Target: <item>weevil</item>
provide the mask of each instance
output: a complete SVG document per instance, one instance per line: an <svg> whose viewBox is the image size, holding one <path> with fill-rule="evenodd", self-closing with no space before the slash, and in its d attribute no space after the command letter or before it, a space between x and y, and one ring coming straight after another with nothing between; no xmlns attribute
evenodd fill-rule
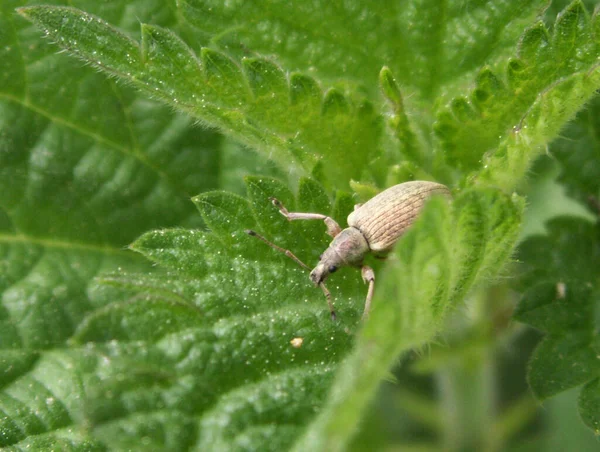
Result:
<svg viewBox="0 0 600 452"><path fill-rule="evenodd" d="M343 265L361 268L362 279L368 286L363 316L363 320L368 317L374 291L375 275L373 269L364 263L365 256L370 253L383 259L392 249L394 245L416 219L428 199L435 195L451 196L448 188L442 184L426 181L412 181L393 186L383 191L363 204L357 204L347 218L348 228L342 230L338 223L329 216L317 213L288 212L281 202L274 198L269 198L282 215L290 221L297 220L323 220L327 228L327 233L334 239L323 253L316 267L312 270L291 252L276 245L254 231L246 230L249 235L255 236L274 249L285 254L310 272L310 278L314 284L322 289L326 297L332 320L337 319L330 293L324 284L325 279Z"/></svg>

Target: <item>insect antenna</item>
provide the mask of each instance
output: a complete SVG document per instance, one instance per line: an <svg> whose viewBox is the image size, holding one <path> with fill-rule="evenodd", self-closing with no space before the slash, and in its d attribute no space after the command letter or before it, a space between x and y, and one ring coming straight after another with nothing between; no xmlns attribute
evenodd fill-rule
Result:
<svg viewBox="0 0 600 452"><path fill-rule="evenodd" d="M277 245L268 240L264 237L253 230L247 230L243 231L249 235L257 238L272 248L284 254L289 257L293 260L303 268L309 271L312 270L296 256L292 252ZM331 298L331 294L322 281L321 283L320 281L319 286L323 292L326 298L332 320L336 320L336 315Z"/></svg>
<svg viewBox="0 0 600 452"><path fill-rule="evenodd" d="M302 267L305 269L310 271L311 269L296 256L292 252L288 250L278 246L271 242L261 235L256 232L252 230L245 230L244 232L251 236L253 236L259 239L272 248L284 254L292 259Z"/></svg>

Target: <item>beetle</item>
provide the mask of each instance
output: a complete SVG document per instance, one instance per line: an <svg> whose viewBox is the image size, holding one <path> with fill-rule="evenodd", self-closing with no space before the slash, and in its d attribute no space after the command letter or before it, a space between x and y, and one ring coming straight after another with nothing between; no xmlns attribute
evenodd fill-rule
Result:
<svg viewBox="0 0 600 452"><path fill-rule="evenodd" d="M360 268L363 281L369 285L366 296L363 319L369 316L374 289L375 276L373 269L363 262L369 252L382 259L390 252L397 241L417 218L425 203L431 196L440 195L451 198L450 190L444 185L428 181L410 181L390 187L375 196L365 203L355 205L354 210L347 218L348 228L342 230L338 223L330 217L319 213L311 213L289 212L280 201L274 198L269 198L273 204L288 221L299 220L323 220L327 227L327 233L334 239L323 253L317 265L310 273L310 279L314 284L322 289L326 297L332 320L337 319L330 293L324 284L325 279L340 267L345 265ZM291 258L304 268L310 270L308 266L301 261L290 251L276 245L252 230L245 230L247 234L257 237L269 246Z"/></svg>

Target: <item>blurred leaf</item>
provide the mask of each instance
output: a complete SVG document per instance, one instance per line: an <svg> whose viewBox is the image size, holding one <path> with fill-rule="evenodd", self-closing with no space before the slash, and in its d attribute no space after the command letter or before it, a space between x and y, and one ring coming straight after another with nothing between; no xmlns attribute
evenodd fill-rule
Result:
<svg viewBox="0 0 600 452"><path fill-rule="evenodd" d="M421 39L428 45L421 52L403 51L402 40L393 42L402 55L420 55L412 66L425 86L419 86L420 95L433 96L443 85L443 93L454 97L446 108L442 99L437 99L435 128L445 154L432 154L424 127L431 128L431 121L424 116L411 125L395 94L395 114L392 125L407 157L439 178L448 178L448 170L442 162L445 155L452 166L470 170L483 166L483 171L474 178L510 189L521 178L534 155L600 86L600 72L596 67L597 41L592 20L579 0L575 0L557 19L554 34L550 36L540 21L522 36L517 58L505 62L506 77L495 76L490 67L481 67L482 63L506 61L508 53L507 39L513 42L524 23L520 21L539 10L540 5L533 1L516 8L508 1L492 7L474 5L469 9L461 2L449 5L442 15L438 8L403 8L399 15L388 5L348 11L342 26L361 17L360 27L401 26L404 20L417 30L426 31L427 35L404 42L418 48ZM290 172L311 173L316 166L336 185L346 188L349 178L382 178L383 169L375 163L382 157L380 145L380 116L369 101L355 89L351 93L334 88L319 96L316 82L303 75L286 76L285 71L274 62L261 57L238 58L242 67L219 51L204 48L198 57L173 31L143 24L141 45L99 18L71 8L45 7L21 8L21 14L33 21L61 46L94 66L122 78L177 108L192 114L273 159ZM192 1L179 4L192 23L197 25L208 15L223 31L223 23L242 17L257 26L252 18L260 9L236 3L222 6ZM273 4L259 12L270 34L258 34L270 42L291 43L280 37L281 24L275 11L285 5ZM464 84L453 85L454 80L464 80L465 67L479 71L477 86L468 97L463 94ZM473 39L472 54L465 56L465 46L454 40L465 26ZM313 26L312 9L300 8L302 28ZM389 83L393 78L388 70L383 86L388 95L398 91ZM451 61L460 55L461 65L440 63L440 55L447 55ZM467 27L469 18L476 18L486 26ZM419 28L425 10L435 15L425 15L429 27ZM321 41L313 50L318 55L328 46ZM235 22L231 25L238 31L245 29L243 23ZM335 17L342 19L341 9L335 9ZM402 74L412 73L406 68L398 67ZM405 58L391 58L392 61L409 61ZM314 103L315 96L323 98L321 103ZM447 68L458 73L444 73L443 68ZM291 5L285 4L287 17ZM325 12L319 9L319 20Z"/></svg>
<svg viewBox="0 0 600 452"><path fill-rule="evenodd" d="M600 378L596 378L584 386L580 394L579 403L579 407L581 416L589 427L591 428L596 435L600 434Z"/></svg>
<svg viewBox="0 0 600 452"><path fill-rule="evenodd" d="M89 294L94 305L103 307L90 313L77 328L68 350L55 351L53 360L69 363L59 366L64 375L57 377L58 368L38 369L40 382L47 385L46 374L59 382L77 377L84 382L85 393L54 396L72 412L85 405L85 417L93 436L113 449L127 447L143 434L146 438L145 446L181 448L218 446L222 449L245 447L274 450L290 447L325 402L337 365L350 352L365 293L357 271L343 270L330 279L341 321L331 322L321 293L311 285L304 270L257 239L236 231L258 226L255 219L278 219L276 206L260 201L263 193L276 192L293 205L328 208L329 202L316 182L305 179L299 189L302 199L290 199L290 191L273 179L250 177L247 181L252 202L224 192L206 193L196 198L205 222L215 231L204 233L173 229L144 234L131 247L165 266L165 274L104 276ZM496 191L461 193L452 209L445 201L434 202L417 225L403 240L378 289L380 303L360 336L360 345L341 368L334 395L347 386L347 365L368 352L371 358L351 371L353 385L357 373L363 389L360 399L363 403L396 354L433 338L448 311L482 275L491 276L484 263L498 243L510 250L517 228L498 229L496 216L510 217L517 226L520 207ZM319 252L309 230L299 235L290 226L276 229L283 240ZM176 437L159 435L179 416L189 425L188 434ZM471 227L485 230L477 240L463 240ZM28 381L19 378L11 387L11 394ZM193 428L192 418L199 418L201 435ZM298 349L289 342L295 337L304 340ZM355 420L361 410L354 409L345 416ZM22 422L28 418L11 415L10 422ZM407 301L429 299L429 305ZM195 255L202 263L189 266ZM345 438L352 430L345 421ZM69 425L68 416L56 425ZM491 202L496 208L479 210ZM153 409L160 406L160 417Z"/></svg>
<svg viewBox="0 0 600 452"><path fill-rule="evenodd" d="M558 139L553 142L550 148L550 154L559 161L562 171L558 180L565 185L568 194L578 200L584 205L588 205L591 197L595 198L597 204L600 194L600 98L596 97L587 105L585 109L579 112L575 120L567 126Z"/></svg>
<svg viewBox="0 0 600 452"><path fill-rule="evenodd" d="M548 333L536 350L531 360L528 376L529 383L535 395L542 400L574 387L585 385L579 400L579 409L584 422L598 433L598 413L592 409L597 405L597 382L600 375L598 328L597 312L600 307L600 295L598 291L600 260L600 245L597 225L580 218L560 217L547 222L548 233L544 236L534 236L523 243L519 250L519 258L522 262L523 274L520 281L521 286L527 288L515 313L516 318Z"/></svg>

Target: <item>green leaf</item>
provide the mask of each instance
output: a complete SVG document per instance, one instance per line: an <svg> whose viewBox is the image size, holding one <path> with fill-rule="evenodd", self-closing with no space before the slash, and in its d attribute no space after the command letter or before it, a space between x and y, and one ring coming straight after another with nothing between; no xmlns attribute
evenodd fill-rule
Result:
<svg viewBox="0 0 600 452"><path fill-rule="evenodd" d="M308 367L300 373L296 369L267 378L259 383L235 390L225 395L218 404L205 415L201 422L202 439L198 446L199 450L228 450L240 448L251 450L264 448L267 442L269 450L284 450L289 448L301 430L297 425L306 423L315 412L314 400L324 399L326 389L331 385L334 367L317 366L312 369Z"/></svg>
<svg viewBox="0 0 600 452"><path fill-rule="evenodd" d="M521 178L533 157L539 154L543 144L557 136L559 128L575 114L600 85L600 71L596 63L600 42L593 25L598 19L596 14L591 20L582 2L575 0L557 19L551 35L540 22L526 30L522 36L518 50L518 59L510 59L504 69L505 75L496 75L488 67L480 71L476 86L468 98L457 97L439 115L435 128L450 162L470 170L483 166L480 177L488 183L510 188Z"/></svg>
<svg viewBox="0 0 600 452"><path fill-rule="evenodd" d="M2 449L10 452L24 450L59 450L76 452L81 451L101 452L105 450L104 446L99 442L90 440L80 433L65 431L60 431L56 434L51 436L45 435L32 436L31 438L21 442L19 447L7 447Z"/></svg>
<svg viewBox="0 0 600 452"><path fill-rule="evenodd" d="M2 20L13 33L4 36L3 48L33 47L35 51L21 55L21 80L30 80L22 92L11 92L12 84L2 85L1 119L3 132L0 162L0 245L3 258L1 285L3 296L2 326L3 343L8 347L20 346L44 348L63 343L91 307L85 293L89 280L102 271L120 266L145 267L140 260L122 248L147 228L174 225L200 225L188 200L188 194L215 184L218 177L197 177L208 168L217 169L216 148L220 138L190 128L191 121L137 97L128 89L120 88L89 70L82 71L63 57L38 49L20 18L2 15Z"/></svg>
<svg viewBox="0 0 600 452"><path fill-rule="evenodd" d="M256 222L247 200L238 196L223 192L207 192L193 198L205 221L215 235L226 244L231 245L239 240L240 233L244 237L244 230L254 228Z"/></svg>
<svg viewBox="0 0 600 452"><path fill-rule="evenodd" d="M365 164L377 157L380 152L377 145L380 127L377 113L363 99L347 99L343 93L332 91L317 105L298 104L298 76L291 88L283 70L274 63L264 59L251 58L242 61L244 76L234 62L214 50L202 49L200 59L173 31L150 25L142 25L142 41L141 45L99 18L74 8L39 6L19 9L20 14L34 22L60 46L97 68L120 78L178 109L186 112L208 124L217 127L277 162L287 170L309 173L318 160L323 159L323 166L330 179L343 186L348 173L360 178ZM306 82L306 77L302 85L316 87L315 82ZM318 130L328 130L328 134L314 134ZM291 92L295 92L293 105Z"/></svg>
<svg viewBox="0 0 600 452"><path fill-rule="evenodd" d="M229 449L238 445L271 443L280 447L291 444L325 397L337 363L348 351L354 337L349 332L356 326L363 290L358 275L340 276L334 293L342 321L334 323L330 320L322 294L312 286L305 272L284 256L280 259L258 240L244 235L226 242L222 240L230 231L245 225L245 218L267 219L274 212L288 224L272 205L261 198L272 189L291 206L297 204L285 186L272 179L251 177L246 180L252 202L224 193L209 193L197 200L207 224L215 226L215 233L202 235L216 248L204 256L205 271L190 279L185 275L170 272L168 288L175 289L179 302L167 302L158 274L156 282L146 278L130 277L110 278L110 285L128 293L129 301L114 301L88 318L74 339L81 344L90 341L111 344L120 355L132 354L131 358L123 357L121 366L129 366L130 371L160 376L161 386L138 402L139 407L118 407L131 417L162 392L177 392L181 398L193 398L193 412L200 416L201 435L196 447L205 448L210 444ZM185 263L188 255L206 253L202 240L192 240L199 235L179 230L145 234L132 248L174 268ZM315 181L305 180L300 191L311 196L309 205L330 204ZM111 377L102 384L108 389L121 392L120 400L128 400L134 380L126 384L116 381L111 384ZM150 356L140 361L138 345L132 346L134 339L143 340ZM296 234L290 227L282 227L277 231L291 243ZM153 307L143 314L135 311L152 305L167 308L163 315ZM113 409L99 398L98 414ZM289 342L296 337L304 339L301 348L294 348ZM191 377L196 383L186 389L182 385ZM114 298L114 292L98 292L100 296ZM325 235L324 225L320 223L321 235ZM108 431L104 425L97 434ZM229 421L225 426L222 420L225 415ZM194 315L185 315L189 308ZM130 322L138 323L128 328Z"/></svg>
<svg viewBox="0 0 600 452"><path fill-rule="evenodd" d="M575 333L552 337L543 341L538 347L530 362L531 369L528 375L529 383L536 396L542 400L566 390L580 385L600 376L600 367L597 356L597 345L590 341L588 334L581 334Z"/></svg>
<svg viewBox="0 0 600 452"><path fill-rule="evenodd" d="M141 252L150 258L178 272L193 275L197 281L182 281L192 292L200 290L204 292L202 299L208 304L199 306L202 312L235 312L239 309L239 315L261 309L266 302L269 307L278 309L295 300L317 299L321 307L325 309L325 300L321 293L313 287L306 272L286 256L271 249L259 240L244 233L244 230L256 227L256 219L263 223L270 218L280 226L272 229L277 233L273 236L268 233L270 229L258 229L278 245L287 246L302 259L307 251L315 262L330 240L325 233L326 228L322 222L288 222L268 200L268 190L274 188L276 193L291 206L298 205L290 190L280 182L267 178L249 177L246 181L252 202L240 197L224 192L210 192L195 198L207 223L215 228L210 234L176 229L151 232L144 235L132 245L133 249ZM318 184L305 178L299 189L303 196L313 195L307 205L305 200L300 204L313 211L310 207L329 205L329 201ZM359 278L343 276L344 286L356 290L363 285ZM235 299L224 305L222 297L232 289ZM333 294L345 305L352 297ZM353 318L361 305L354 307L355 311L349 315ZM268 292L268 297L259 296L263 290ZM232 281L231 271L236 271L237 275Z"/></svg>
<svg viewBox="0 0 600 452"><path fill-rule="evenodd" d="M587 105L585 109L579 112L575 120L566 127L559 138L553 142L550 148L550 153L560 162L562 170L558 180L565 186L567 193L585 205L591 200L600 198L600 123L598 119L600 112L600 98L596 97Z"/></svg>
<svg viewBox="0 0 600 452"><path fill-rule="evenodd" d="M88 380L103 378L93 370L83 371L89 362L71 340L90 314L104 310L108 300L94 297L95 278L107 271L148 272L149 265L125 247L147 229L174 226L199 227L203 224L188 196L217 185L220 171L218 148L222 140L214 133L194 129L192 119L173 112L102 76L46 46L40 46L38 33L13 11L20 3L11 1L0 4L0 52L3 63L0 72L0 275L0 446L9 450L106 450L106 443L94 436L83 403ZM120 9L104 8L104 13L127 29L139 19L153 17L166 25L176 24L176 17L163 5L146 3L143 7L130 5L126 16ZM98 42L109 53L114 49L111 44Z"/></svg>
<svg viewBox="0 0 600 452"><path fill-rule="evenodd" d="M376 162L382 155L380 144L381 119L373 105L355 90L349 94L335 88L327 91L319 108L314 103L308 112L306 102L298 110L297 92L299 85L312 92L317 85L305 78L288 81L284 70L273 61L255 57L242 59L244 76L234 62L212 50L204 50L200 58L172 31L153 26L143 26L141 46L99 19L77 10L58 7L21 8L21 13L37 24L60 45L91 64L120 77L170 104L221 130L278 162L285 170L309 174L317 167L338 186L346 186L348 178L375 177L381 180L386 164ZM524 34L519 58L507 60L505 81L490 83L490 69L481 65L507 55L507 39L514 40L522 19L536 12L537 3L532 1L515 8L509 1L491 7L474 5L471 9L452 3L441 12L436 8L414 9L434 13L436 26L432 46L432 36L419 36L412 40L393 42L405 57L392 60L412 62L413 66L391 68L398 74L415 74L420 93L428 100L440 90L454 97L444 109L435 108L437 121L434 127L450 164L465 170L483 169L475 178L507 189L514 186L542 145L557 134L558 128L572 116L600 84L595 64L597 41L586 10L577 0L560 16L547 46L539 23ZM450 176L442 153L431 153L431 119L423 115L412 128L405 115L397 113L391 122L403 153L424 170L443 180ZM272 37L284 26L273 16L265 15L262 8L236 6L234 16L230 5L223 7L195 1L180 3L183 10L196 26L207 16L202 11L210 11L209 17L231 22L238 32L246 27L236 19L243 10L254 27L251 17L259 11L263 26L271 25ZM410 7L397 12L388 5L374 8L358 28L375 21L378 29L388 30L421 24L422 17L415 18ZM472 16L488 20L485 27L467 28L474 38L470 55L454 39L465 31L457 23ZM480 73L479 84L468 97L457 89L465 78L465 68L470 76L476 69ZM98 35L103 43L115 40L115 49L105 50L92 44ZM308 9L301 8L306 27L315 23ZM357 11L347 11L343 27L356 20ZM257 48L274 43L268 40L253 43ZM393 55L389 49L382 49L381 55ZM406 55L419 55L417 62L409 59ZM273 5L265 9L273 11L282 5ZM140 56L127 58L135 50ZM421 53L414 51L426 42ZM389 158L397 161L398 155L390 154ZM415 47L406 52L402 45ZM337 9L336 18L345 17ZM450 63L460 57L460 65ZM447 74L439 70L452 67Z"/></svg>
<svg viewBox="0 0 600 452"><path fill-rule="evenodd" d="M598 402L594 390L600 376L599 347L596 314L600 305L598 286L600 258L597 225L582 219L560 217L547 223L548 235L531 237L521 245L519 252L523 273L520 284L529 288L524 294L515 313L517 319L546 331L547 335L537 348L530 362L528 381L535 395L542 400L569 389L585 385L580 394L579 403L580 414L588 426L598 431L596 415L589 410Z"/></svg>
<svg viewBox="0 0 600 452"><path fill-rule="evenodd" d="M422 152L416 136L408 117L401 92L389 68L385 66L381 69L379 81L381 89L385 97L392 103L393 111L393 116L388 120L389 125L395 133L398 142L402 148L402 154L408 158L414 163L420 166L426 166L426 162L424 162Z"/></svg>
<svg viewBox="0 0 600 452"><path fill-rule="evenodd" d="M581 417L587 425L593 430L596 435L600 432L600 419L599 415L600 411L600 380L598 378L585 385L580 394L579 404Z"/></svg>
<svg viewBox="0 0 600 452"><path fill-rule="evenodd" d="M147 298L134 299L124 303L113 303L102 309L97 310L86 318L79 326L72 339L78 343L95 342L103 342L109 340L132 341L139 340L150 341L162 338L170 333L187 328L192 328L200 323L201 313L189 303L161 299L154 300Z"/></svg>
<svg viewBox="0 0 600 452"><path fill-rule="evenodd" d="M568 428L549 428L545 414L530 426L524 413L506 420L491 407L505 407L521 375L496 355L507 346L520 353L509 362L522 361L524 350L501 318L508 277L520 270L504 270L517 236L524 199L511 193L521 184L532 160L597 89L598 18L574 1L558 19L552 33L535 21L547 2L408 1L399 6L390 3L150 1L76 2L78 9L62 6L28 6L25 1L9 0L0 4L0 247L0 446L12 450L185 450L215 448L226 450L331 450L366 446L435 450L500 449L526 441L564 436L559 444L570 444ZM581 418L597 431L597 280L593 231L567 221L562 242L529 249L521 289L527 293L518 315L550 333L535 356L530 381L540 396L579 386ZM456 195L451 204L434 200L386 263L369 260L377 275L375 307L368 323L359 323L367 289L355 268L341 269L327 281L340 319L331 323L324 298L301 266L243 230L250 228L312 266L330 241L321 222L287 221L268 198L275 196L290 210L327 213L342 225L355 204L391 185L413 179L445 181ZM446 366L458 365L467 377L450 404L441 363L432 376L401 379L403 392L422 391L428 413L398 409L391 384L382 391L384 409L365 421L366 407L397 358L434 341L444 342ZM563 147L566 177L578 200L596 192L593 150ZM571 139L594 135L592 103L587 119L581 114ZM451 340L455 331L471 337L468 347ZM358 424L367 430L358 444L350 444ZM227 138L195 128L194 122L220 130ZM590 241L572 241L571 234L584 230ZM150 97L167 104L167 110L149 101ZM57 53L57 49L78 57L80 62Z"/></svg>
<svg viewBox="0 0 600 452"><path fill-rule="evenodd" d="M399 242L378 284L370 318L360 331L355 349L340 367L326 406L312 423L308 431L295 446L295 450L343 450L356 429L360 419L359 414L371 399L378 385L398 356L433 339L438 332L451 309L459 303L471 288L498 273L515 244L523 205L520 200L512 200L496 190L469 190L457 196L451 206L443 199L432 200L414 225ZM502 260L491 260L498 252L496 246L503 244ZM455 240L457 230L463 239ZM500 221L505 227L497 228Z"/></svg>
<svg viewBox="0 0 600 452"><path fill-rule="evenodd" d="M575 217L557 217L548 222L546 226L549 234L533 236L520 245L519 251L522 255L523 267L521 282L525 287L530 287L536 282L550 281L559 282L575 281L580 280L586 283L593 283L598 276L596 267L589 262L600 262L600 250L596 245L595 224Z"/></svg>
<svg viewBox="0 0 600 452"><path fill-rule="evenodd" d="M182 230L164 230L144 235L132 248L179 271L155 276L116 275L103 278L91 293L94 306L105 306L89 314L71 339L72 349L58 354L71 362L86 383L87 414L95 425L94 436L112 447L123 447L151 427L164 429L179 411L187 423L190 415L200 416L200 439L198 443L194 431L170 443L182 447L215 444L228 449L244 444L290 446L324 403L339 362L350 353L355 328L365 292L357 273L334 276L337 308L342 320L334 323L329 318L322 295L309 283L306 273L282 255L280 260L262 243L248 236L229 237L230 232L257 218L267 218L275 207L260 198L273 188L283 200L291 195L288 188L274 180L254 177L246 180L254 202L216 191L198 199L206 224L215 226L215 233L191 234ZM359 346L338 371L343 377L345 366L376 344L373 363L363 367L372 378L366 388L374 389L378 374L388 369L385 362L400 352L432 338L452 305L462 298L474 281L473 276L465 283L464 271L454 272L449 263L489 277L481 265L463 256L486 254L486 243L507 243L507 233L516 238L516 228L498 229L496 215L510 216L510 198L490 190L482 192L472 191L461 194L452 208L443 200L431 204L416 227L403 238L394 262L386 270L377 297L381 301L359 339ZM329 210L331 204L318 184L305 178L300 186L301 200L287 199L292 205ZM452 241L454 227L466 227L486 229L479 242ZM196 267L193 278L187 277L186 260L191 255L203 256L204 267ZM280 228L279 234L291 241L296 233L292 228ZM406 303L424 294L432 301L427 305ZM490 202L507 207L481 211L477 208ZM166 438L159 440L153 432L147 440L152 444L165 444ZM145 412L159 403L161 416ZM108 421L117 413L126 420L116 423ZM520 208L515 204L512 213L515 226ZM289 341L301 337L301 347L295 348ZM346 388L349 384L341 380L334 387ZM213 249L206 255L206 240ZM368 377L360 370L360 381ZM224 428L223 416L230 420ZM459 220L469 216L478 220ZM361 401L370 394L362 392Z"/></svg>
<svg viewBox="0 0 600 452"><path fill-rule="evenodd" d="M187 20L201 31L213 35L221 47L241 54L250 50L265 54L275 54L289 67L302 71L313 70L326 80L337 80L342 67L346 78L374 89L377 82L377 71L386 64L394 74L401 74L401 83L425 98L433 99L442 85L459 80L489 59L503 54L544 5L543 1L527 1L523 2L497 1L493 5L474 2L450 1L439 7L439 1L421 0L405 5L390 2L338 4L321 3L318 8L302 3L256 1L251 3L239 1L225 3L208 0L186 0L181 2L182 11ZM468 36L469 45L465 46L464 35Z"/></svg>
<svg viewBox="0 0 600 452"><path fill-rule="evenodd" d="M592 294L590 287L583 285L569 284L568 286L564 283L552 284L544 282L534 286L525 293L519 305L515 311L516 318L542 330L558 334L571 329L590 332L594 325L594 314L593 305L589 301Z"/></svg>

